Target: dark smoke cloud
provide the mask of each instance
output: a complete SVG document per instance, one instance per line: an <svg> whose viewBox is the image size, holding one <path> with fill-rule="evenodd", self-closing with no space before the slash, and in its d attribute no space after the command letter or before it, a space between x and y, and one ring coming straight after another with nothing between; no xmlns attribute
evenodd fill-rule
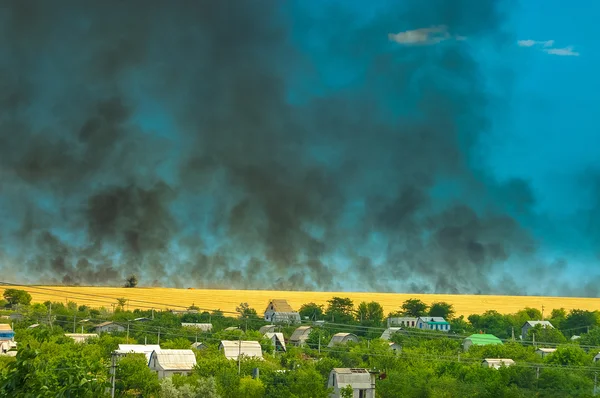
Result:
<svg viewBox="0 0 600 398"><path fill-rule="evenodd" d="M470 163L480 136L489 128L482 72L467 43L458 40L410 49L388 41L388 33L444 24L452 34L487 40L498 48L511 37L502 28L506 18L498 2L460 0L413 1L385 9L371 21L362 21L350 10L328 4L318 16L297 3L282 5L273 1L165 2L56 2L3 0L0 9L0 150L0 197L7 220L0 237L0 267L16 280L76 284L120 284L126 275L135 272L146 285L342 290L352 283L363 290L470 293L515 293L515 280L501 266L535 254L536 242L515 217L529 217L536 202L526 182L519 180L500 185ZM336 86L323 82L321 66L335 70L347 81ZM297 36L310 32L318 41L311 50L300 45ZM543 265L541 272L553 269L553 265Z"/></svg>

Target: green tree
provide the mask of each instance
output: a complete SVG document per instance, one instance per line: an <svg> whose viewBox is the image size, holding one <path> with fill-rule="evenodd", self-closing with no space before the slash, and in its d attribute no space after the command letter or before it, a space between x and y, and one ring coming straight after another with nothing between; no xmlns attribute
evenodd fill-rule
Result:
<svg viewBox="0 0 600 398"><path fill-rule="evenodd" d="M598 316L596 312L588 311L584 310L573 309L569 313L562 324L562 329L565 334L570 337L570 336L578 334L585 333L588 327L591 328L599 325L598 320Z"/></svg>
<svg viewBox="0 0 600 398"><path fill-rule="evenodd" d="M132 395L151 396L159 392L160 386L156 373L151 370L148 366L146 358L144 354L130 354L119 359L116 376L116 388L122 395Z"/></svg>
<svg viewBox="0 0 600 398"><path fill-rule="evenodd" d="M256 310L250 307L248 303L244 302L239 304L240 305L236 307L236 312L240 313L240 318L257 318L258 316Z"/></svg>
<svg viewBox="0 0 600 398"><path fill-rule="evenodd" d="M490 310L481 315L475 314L467 316L470 323L471 323L476 331L492 334L501 339L508 339L512 334L512 329L513 325L507 317L493 310Z"/></svg>
<svg viewBox="0 0 600 398"><path fill-rule="evenodd" d="M332 322L337 323L351 323L354 319L353 313L354 305L352 300L348 298L334 297L327 301L328 305L325 313L326 319Z"/></svg>
<svg viewBox="0 0 600 398"><path fill-rule="evenodd" d="M241 398L260 398L264 397L265 392L265 388L263 384L260 379L254 379L249 376L247 376L240 379L239 389L239 393L237 396Z"/></svg>
<svg viewBox="0 0 600 398"><path fill-rule="evenodd" d="M319 320L323 318L323 306L315 303L308 303L302 305L299 310L299 313L302 319L307 318L313 320Z"/></svg>
<svg viewBox="0 0 600 398"><path fill-rule="evenodd" d="M128 299L126 298L116 298L117 302L116 311L124 311L127 304Z"/></svg>
<svg viewBox="0 0 600 398"><path fill-rule="evenodd" d="M579 347L575 345L564 345L558 347L556 351L551 355L546 358L548 363L566 366L583 366L588 365L591 361L583 350Z"/></svg>
<svg viewBox="0 0 600 398"><path fill-rule="evenodd" d="M401 310L404 316L414 317L418 317L423 316L427 314L428 305L422 301L418 299L407 299L401 306Z"/></svg>
<svg viewBox="0 0 600 398"><path fill-rule="evenodd" d="M129 288L133 288L137 286L138 282L137 276L133 274L126 279L126 281L124 287Z"/></svg>
<svg viewBox="0 0 600 398"><path fill-rule="evenodd" d="M367 302L362 301L358 306L356 312L356 319L360 321L362 325L375 326L380 326L382 323L384 315L383 308L379 303L375 302Z"/></svg>
<svg viewBox="0 0 600 398"><path fill-rule="evenodd" d="M17 289L6 289L3 294L4 299L8 302L8 304L12 306L17 305L29 305L32 299L31 295L26 291Z"/></svg>
<svg viewBox="0 0 600 398"><path fill-rule="evenodd" d="M453 305L445 302L435 302L430 305L429 311L429 316L436 317L442 317L450 321L453 317L455 312L453 308Z"/></svg>
<svg viewBox="0 0 600 398"><path fill-rule="evenodd" d="M341 398L353 398L354 394L354 390L352 386L350 385L348 385L340 389L340 394Z"/></svg>
<svg viewBox="0 0 600 398"><path fill-rule="evenodd" d="M528 330L527 340L532 341L535 334L535 341L541 343L552 343L559 344L564 343L567 341L564 335L557 329L548 327L549 328L545 328L538 324L534 327Z"/></svg>
<svg viewBox="0 0 600 398"><path fill-rule="evenodd" d="M592 327L588 333L583 333L578 341L581 346L600 346L600 327L594 327L593 329Z"/></svg>

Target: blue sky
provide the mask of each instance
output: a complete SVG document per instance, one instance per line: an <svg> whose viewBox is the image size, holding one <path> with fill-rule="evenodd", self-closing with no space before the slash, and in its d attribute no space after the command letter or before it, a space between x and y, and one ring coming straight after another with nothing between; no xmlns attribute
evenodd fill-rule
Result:
<svg viewBox="0 0 600 398"><path fill-rule="evenodd" d="M600 188L599 137L595 123L599 56L593 49L596 30L592 2L444 0L364 3L333 0L258 6L242 3L171 5L159 2L140 11L132 4L80 6L64 10L41 3L37 14L16 6L1 11L0 43L10 56L0 57L0 105L0 216L0 269L13 282L119 284L128 273L139 273L141 283L177 286L515 294L598 295Z"/></svg>

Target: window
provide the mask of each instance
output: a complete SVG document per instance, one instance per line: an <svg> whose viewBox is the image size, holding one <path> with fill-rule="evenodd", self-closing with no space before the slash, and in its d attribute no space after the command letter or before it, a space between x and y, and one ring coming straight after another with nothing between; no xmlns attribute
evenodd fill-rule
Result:
<svg viewBox="0 0 600 398"><path fill-rule="evenodd" d="M359 389L359 398L365 398L367 397L366 392L366 390L365 389L361 389L360 391Z"/></svg>

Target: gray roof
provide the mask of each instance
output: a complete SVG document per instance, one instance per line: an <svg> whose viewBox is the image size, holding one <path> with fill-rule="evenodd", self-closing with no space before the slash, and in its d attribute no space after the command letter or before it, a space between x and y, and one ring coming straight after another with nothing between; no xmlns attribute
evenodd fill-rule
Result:
<svg viewBox="0 0 600 398"><path fill-rule="evenodd" d="M212 329L212 324L210 323L181 323L181 326L184 327L194 328L199 329L203 331L211 331Z"/></svg>
<svg viewBox="0 0 600 398"><path fill-rule="evenodd" d="M276 325L263 325L259 330L260 333L263 334L270 332L274 332L276 328Z"/></svg>
<svg viewBox="0 0 600 398"><path fill-rule="evenodd" d="M307 340L312 328L310 327L312 326L300 326L295 330L290 338L290 342L299 343L303 343Z"/></svg>
<svg viewBox="0 0 600 398"><path fill-rule="evenodd" d="M284 351L286 351L285 339L284 338L283 333L273 333L269 332L264 334L264 338L265 337L271 341L274 347L276 346L276 342L279 341Z"/></svg>
<svg viewBox="0 0 600 398"><path fill-rule="evenodd" d="M154 370L192 370L196 365L196 358L194 352L190 349L165 349L167 350L153 351L151 354L149 363L149 367Z"/></svg>
<svg viewBox="0 0 600 398"><path fill-rule="evenodd" d="M114 351L118 354L129 354L133 353L142 354L146 355L146 359L148 362L153 351L157 351L161 350L160 345L152 345L130 344L118 344L118 350Z"/></svg>
<svg viewBox="0 0 600 398"><path fill-rule="evenodd" d="M523 324L523 328L525 325L529 325L533 327L534 327L537 325L541 325L547 327L554 328L550 321L527 321Z"/></svg>
<svg viewBox="0 0 600 398"><path fill-rule="evenodd" d="M222 340L220 344L219 349L223 350L224 354L227 359L237 360L240 354L246 357L262 358L262 349L259 342L255 341L234 341Z"/></svg>
<svg viewBox="0 0 600 398"><path fill-rule="evenodd" d="M382 334L380 338L384 340L388 340L391 338L392 334L396 333L402 330L402 328L400 327L389 327L391 328L387 328Z"/></svg>
<svg viewBox="0 0 600 398"><path fill-rule="evenodd" d="M336 333L332 338L328 345L329 349L337 344L344 344L350 341L358 342L358 337L355 335L351 333Z"/></svg>
<svg viewBox="0 0 600 398"><path fill-rule="evenodd" d="M354 389L370 389L373 387L371 383L371 375L367 369L347 368L334 368L330 374L329 382L329 386L332 386L332 379L335 375L336 379L336 383L339 388L343 388L350 384Z"/></svg>

